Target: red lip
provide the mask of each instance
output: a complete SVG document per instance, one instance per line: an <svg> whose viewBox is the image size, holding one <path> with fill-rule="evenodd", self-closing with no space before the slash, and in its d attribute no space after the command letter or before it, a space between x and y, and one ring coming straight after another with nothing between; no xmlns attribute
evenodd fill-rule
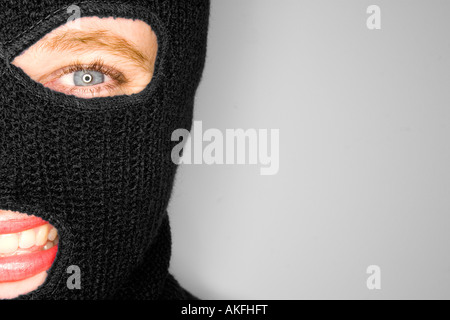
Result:
<svg viewBox="0 0 450 320"><path fill-rule="evenodd" d="M56 246L44 251L39 251L32 253L22 255L0 258L0 282L9 282L22 280L33 276L50 268L56 256L58 246Z"/></svg>
<svg viewBox="0 0 450 320"><path fill-rule="evenodd" d="M0 234L8 234L22 232L20 231L31 229L46 224L47 222L38 217L32 216L26 216L19 218L11 219L4 222L0 221Z"/></svg>

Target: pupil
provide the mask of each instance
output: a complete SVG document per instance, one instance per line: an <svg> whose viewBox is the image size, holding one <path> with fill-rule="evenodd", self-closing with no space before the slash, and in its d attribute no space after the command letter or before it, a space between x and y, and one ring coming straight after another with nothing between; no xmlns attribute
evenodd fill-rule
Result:
<svg viewBox="0 0 450 320"><path fill-rule="evenodd" d="M92 80L92 76L89 74L85 74L83 77L83 81L87 83L90 83Z"/></svg>

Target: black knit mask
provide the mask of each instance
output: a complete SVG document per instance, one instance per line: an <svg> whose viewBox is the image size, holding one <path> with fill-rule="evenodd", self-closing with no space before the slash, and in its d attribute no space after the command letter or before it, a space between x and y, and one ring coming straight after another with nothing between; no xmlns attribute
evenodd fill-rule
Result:
<svg viewBox="0 0 450 320"><path fill-rule="evenodd" d="M32 1L0 1L0 209L16 211L40 217L58 229L60 239L57 256L44 284L34 292L20 297L27 299L182 299L191 297L187 291L183 290L168 272L171 251L170 230L166 210L171 193L176 167L171 158L171 152L176 143L171 141L171 133L178 128L191 129L194 96L204 67L209 10L209 0L190 0L94 1L76 2L60 0ZM66 23L70 14L66 9L72 5L78 5L82 17L117 17L142 20L150 25L158 38L158 52L153 79L143 91L137 94L103 98L83 99L53 91L32 80L20 69L10 64L13 59L54 29ZM81 289L69 290L67 267L77 265L81 272Z"/></svg>

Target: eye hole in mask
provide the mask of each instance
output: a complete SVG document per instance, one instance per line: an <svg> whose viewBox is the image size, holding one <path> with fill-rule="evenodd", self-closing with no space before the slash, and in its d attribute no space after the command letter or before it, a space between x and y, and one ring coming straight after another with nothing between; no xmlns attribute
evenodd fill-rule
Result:
<svg viewBox="0 0 450 320"><path fill-rule="evenodd" d="M52 90L86 99L100 97L107 97L121 95L129 95L141 92L150 82L153 76L158 48L157 38L151 27L146 23L140 20L117 18L84 17L56 28L13 60L12 64L20 68L33 80Z"/></svg>

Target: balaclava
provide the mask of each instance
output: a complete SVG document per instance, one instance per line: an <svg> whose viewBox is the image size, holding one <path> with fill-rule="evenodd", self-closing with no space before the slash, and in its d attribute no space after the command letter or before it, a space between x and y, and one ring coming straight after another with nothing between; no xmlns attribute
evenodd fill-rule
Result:
<svg viewBox="0 0 450 320"><path fill-rule="evenodd" d="M20 212L40 217L56 227L60 238L57 256L43 286L19 299L194 299L190 292L182 288L168 270L171 252L171 235L167 211L177 165L171 161L172 148L179 142L171 142L172 131L181 128L191 130L194 96L201 77L204 65L209 14L209 0L165 0L93 1L53 0L35 1L1 0L0 8L0 209ZM68 13L67 8L72 5L78 6L82 17L116 17L142 20L150 25L158 38L158 52L153 80L142 92L129 96L83 99L53 91L32 80L20 69L10 64L13 59L54 29L66 23L72 12ZM81 289L70 290L67 285L68 274L67 268L73 265L78 266L81 273Z"/></svg>

